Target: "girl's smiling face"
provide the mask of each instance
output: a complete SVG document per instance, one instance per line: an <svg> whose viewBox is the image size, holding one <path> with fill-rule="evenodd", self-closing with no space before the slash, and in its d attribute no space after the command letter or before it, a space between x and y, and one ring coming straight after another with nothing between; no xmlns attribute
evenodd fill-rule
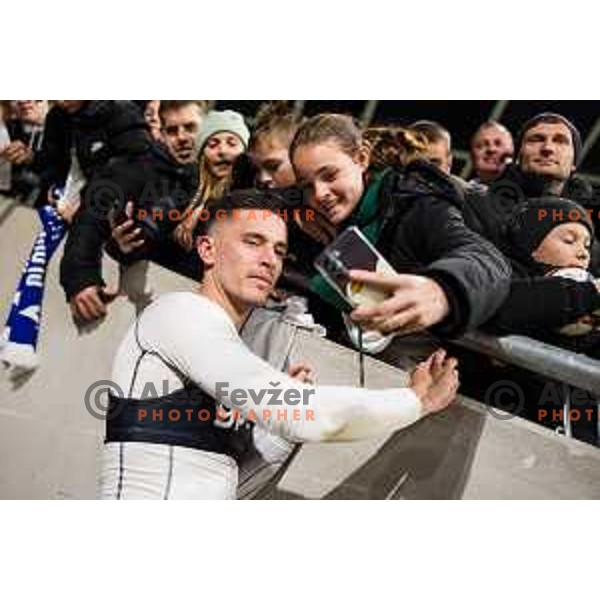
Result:
<svg viewBox="0 0 600 600"><path fill-rule="evenodd" d="M352 156L343 150L333 139L297 147L292 158L293 165L299 184L308 190L308 196L311 207L323 214L330 223L336 226L348 219L358 204L364 192L364 175L369 165L369 153L366 147L361 147Z"/></svg>

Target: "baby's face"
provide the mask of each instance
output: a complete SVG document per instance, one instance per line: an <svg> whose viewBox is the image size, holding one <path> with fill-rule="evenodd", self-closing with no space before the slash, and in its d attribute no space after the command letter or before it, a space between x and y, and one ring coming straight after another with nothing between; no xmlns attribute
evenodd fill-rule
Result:
<svg viewBox="0 0 600 600"><path fill-rule="evenodd" d="M532 254L532 258L542 263L556 267L579 267L587 270L590 262L590 252L591 240L589 230L582 223L571 222L562 224L554 227Z"/></svg>

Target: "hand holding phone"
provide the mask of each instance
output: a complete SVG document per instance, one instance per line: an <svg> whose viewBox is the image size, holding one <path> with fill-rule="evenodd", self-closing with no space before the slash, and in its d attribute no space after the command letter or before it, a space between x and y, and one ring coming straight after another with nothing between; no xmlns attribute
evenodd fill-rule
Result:
<svg viewBox="0 0 600 600"><path fill-rule="evenodd" d="M337 237L316 259L315 266L319 272L334 289L354 307L365 306L375 306L383 302L389 297L389 293L385 290L351 278L350 271L355 270L367 271L384 275L395 275L395 271L357 227L350 227Z"/></svg>
<svg viewBox="0 0 600 600"><path fill-rule="evenodd" d="M375 306L359 306L350 315L352 320L363 328L375 330L385 335L392 334L400 334L404 335L421 331L438 323L448 316L450 309L449 301L442 287L432 278L420 275L406 274L383 275L367 271L352 271L352 278L389 294L385 301Z"/></svg>

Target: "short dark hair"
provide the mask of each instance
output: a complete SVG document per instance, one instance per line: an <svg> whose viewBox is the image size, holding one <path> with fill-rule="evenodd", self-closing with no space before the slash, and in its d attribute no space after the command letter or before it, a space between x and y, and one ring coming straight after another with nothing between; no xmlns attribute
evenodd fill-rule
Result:
<svg viewBox="0 0 600 600"><path fill-rule="evenodd" d="M202 100L160 100L159 112L159 116L162 122L163 114L169 111L176 110L191 105L196 105L199 109L202 115L205 115L208 111L208 106L206 101Z"/></svg>
<svg viewBox="0 0 600 600"><path fill-rule="evenodd" d="M567 127L571 135L572 143L574 150L574 164L577 168L581 157L582 149L582 141L580 132L572 122L564 116L557 113L545 112L537 115L528 120L523 126L520 131L517 140L517 154L520 154L523 141L526 133L534 127L542 123L557 124L561 124Z"/></svg>
<svg viewBox="0 0 600 600"><path fill-rule="evenodd" d="M205 219L200 219L195 234L197 236L207 234L215 223L220 222L233 216L234 211L247 210L263 211L266 210L279 214L287 224L287 211L290 205L283 196L277 192L272 190L246 189L229 192L219 199L212 202L208 208L205 208Z"/></svg>
<svg viewBox="0 0 600 600"><path fill-rule="evenodd" d="M451 146L451 135L449 131L438 122L429 120L418 120L410 125L409 129L417 132L424 136L428 143L434 143L442 141L447 141L450 148Z"/></svg>

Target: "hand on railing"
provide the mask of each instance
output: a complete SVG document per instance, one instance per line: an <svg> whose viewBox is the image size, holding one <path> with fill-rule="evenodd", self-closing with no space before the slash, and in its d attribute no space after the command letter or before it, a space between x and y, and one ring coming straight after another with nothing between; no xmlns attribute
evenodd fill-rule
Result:
<svg viewBox="0 0 600 600"><path fill-rule="evenodd" d="M426 361L419 364L412 372L410 376L410 386L421 400L425 414L436 412L443 410L455 399L459 386L458 361L454 358L446 358L445 350L441 349L432 354Z"/></svg>

